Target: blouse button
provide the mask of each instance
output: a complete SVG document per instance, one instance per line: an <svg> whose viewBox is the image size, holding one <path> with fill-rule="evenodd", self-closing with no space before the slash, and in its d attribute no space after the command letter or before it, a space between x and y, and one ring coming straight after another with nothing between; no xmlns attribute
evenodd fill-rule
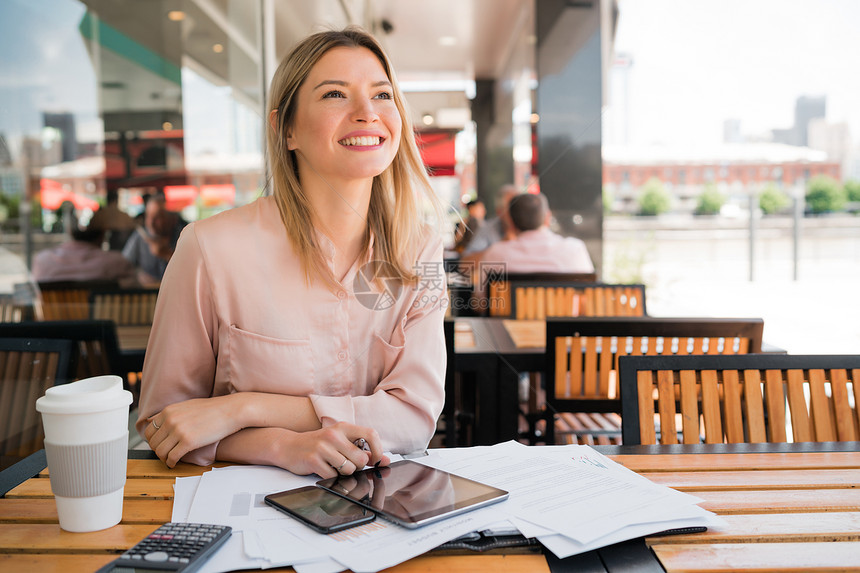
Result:
<svg viewBox="0 0 860 573"><path fill-rule="evenodd" d="M347 353L344 351L339 351L337 355L338 360L342 361L346 359L347 357Z"/></svg>
<svg viewBox="0 0 860 573"><path fill-rule="evenodd" d="M346 292L342 290L339 290L337 294L338 298L342 300L346 298L347 296Z"/></svg>

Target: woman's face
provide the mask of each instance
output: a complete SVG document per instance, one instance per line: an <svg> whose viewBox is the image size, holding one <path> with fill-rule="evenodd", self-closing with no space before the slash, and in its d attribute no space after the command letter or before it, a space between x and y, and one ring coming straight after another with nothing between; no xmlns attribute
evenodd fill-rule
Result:
<svg viewBox="0 0 860 573"><path fill-rule="evenodd" d="M373 177L383 172L391 163L398 149L401 135L401 118L394 101L392 87L381 63L371 51L365 48L338 47L330 50L318 61L298 91L296 109L293 123L289 130L288 148L297 152L300 178L315 173L324 178L329 184Z"/></svg>

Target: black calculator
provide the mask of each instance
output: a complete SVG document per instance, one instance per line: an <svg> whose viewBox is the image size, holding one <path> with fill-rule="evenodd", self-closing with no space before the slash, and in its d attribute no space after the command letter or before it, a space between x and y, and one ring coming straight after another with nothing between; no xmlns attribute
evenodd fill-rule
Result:
<svg viewBox="0 0 860 573"><path fill-rule="evenodd" d="M196 523L175 523L171 522L161 526L146 538L124 553L119 558L100 569L96 573L151 573L169 571L188 573L195 571L228 539L232 532L232 528L228 526Z"/></svg>

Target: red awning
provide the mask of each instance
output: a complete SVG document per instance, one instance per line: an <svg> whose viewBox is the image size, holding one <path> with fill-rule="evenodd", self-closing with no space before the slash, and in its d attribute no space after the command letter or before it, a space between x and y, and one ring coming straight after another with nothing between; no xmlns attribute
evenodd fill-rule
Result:
<svg viewBox="0 0 860 573"><path fill-rule="evenodd" d="M74 205L75 210L82 210L87 208L93 211L99 210L99 202L86 197L64 188L62 184L57 181L50 179L40 179L40 197L42 208L50 210L57 210L64 202L69 201Z"/></svg>
<svg viewBox="0 0 860 573"><path fill-rule="evenodd" d="M456 161L455 156L455 138L458 131L452 130L423 130L415 134L424 164L428 169L431 176L455 176Z"/></svg>
<svg viewBox="0 0 860 573"><path fill-rule="evenodd" d="M173 211L180 211L187 206L194 204L198 194L197 186L189 185L169 185L164 187L165 203L167 209Z"/></svg>

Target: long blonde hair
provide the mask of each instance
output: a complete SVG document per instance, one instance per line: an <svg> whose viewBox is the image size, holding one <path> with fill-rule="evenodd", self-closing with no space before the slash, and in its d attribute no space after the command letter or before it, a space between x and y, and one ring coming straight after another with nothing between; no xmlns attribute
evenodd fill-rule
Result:
<svg viewBox="0 0 860 573"><path fill-rule="evenodd" d="M393 98L402 120L401 136L398 150L391 164L373 180L367 219L367 232L364 249L366 254L371 232L374 238L374 260L388 265L393 275L405 283L416 281L414 267L424 228L420 193L427 198L441 222L441 203L430 185L414 136L412 123L388 57L374 37L357 27L349 27L339 31L325 31L313 34L297 44L280 64L273 77L269 96L270 108L278 113L275 128L267 130L267 138L273 193L290 241L301 260L309 280L316 274L332 287L335 280L318 247L312 221L312 206L300 183L295 152L287 148L287 137L295 117L298 91L316 63L330 50L337 47L367 48L378 58L392 86Z"/></svg>

